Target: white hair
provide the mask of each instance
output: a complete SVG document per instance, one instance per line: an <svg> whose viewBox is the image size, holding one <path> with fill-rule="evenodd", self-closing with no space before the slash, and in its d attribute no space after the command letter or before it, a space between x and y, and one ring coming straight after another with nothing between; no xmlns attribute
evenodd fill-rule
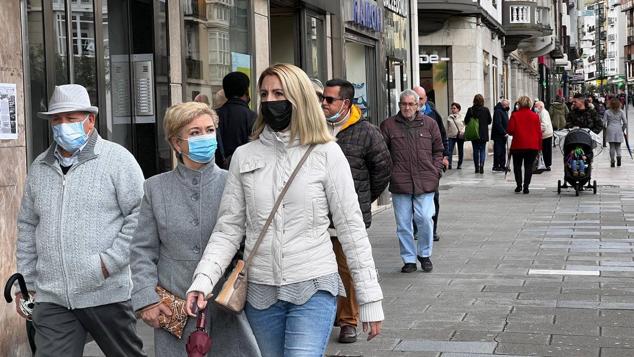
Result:
<svg viewBox="0 0 634 357"><path fill-rule="evenodd" d="M404 97L413 97L414 99L417 104L420 98L418 94L414 91L410 89L403 90L400 94L399 98L402 103Z"/></svg>

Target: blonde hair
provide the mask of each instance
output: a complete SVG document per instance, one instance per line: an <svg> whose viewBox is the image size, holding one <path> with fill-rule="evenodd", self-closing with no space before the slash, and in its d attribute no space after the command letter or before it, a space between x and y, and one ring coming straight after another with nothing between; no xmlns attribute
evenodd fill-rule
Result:
<svg viewBox="0 0 634 357"><path fill-rule="evenodd" d="M321 144L333 141L334 137L329 133L324 114L317 100L315 100L315 91L312 83L304 71L294 65L288 64L276 64L263 71L258 80L258 88L260 88L265 77L270 76L277 76L281 83L286 99L291 103L293 108L290 126L291 132L291 141L298 137L302 145ZM260 109L254 125L252 138L257 139L261 134L266 126Z"/></svg>
<svg viewBox="0 0 634 357"><path fill-rule="evenodd" d="M215 111L210 108L207 104L200 102L186 102L171 106L167 110L163 122L164 135L171 147L171 139L178 136L181 130L196 118L202 115L209 115L212 119L216 128L218 125L218 116Z"/></svg>
<svg viewBox="0 0 634 357"><path fill-rule="evenodd" d="M530 108L532 107L532 103L531 99L527 96L522 96L518 98L517 103L520 109L521 108Z"/></svg>

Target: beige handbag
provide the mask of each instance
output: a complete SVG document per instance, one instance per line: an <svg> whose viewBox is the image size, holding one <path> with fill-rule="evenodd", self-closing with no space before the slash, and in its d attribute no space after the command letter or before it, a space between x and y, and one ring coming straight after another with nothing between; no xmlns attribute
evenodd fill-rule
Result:
<svg viewBox="0 0 634 357"><path fill-rule="evenodd" d="M247 274L248 268L268 229L273 220L274 216L291 184L315 146L311 144L290 176L278 197L269 215L249 256L246 260L238 260L233 270L227 279L215 300L216 304L226 310L231 312L238 313L242 311L246 302L247 288Z"/></svg>

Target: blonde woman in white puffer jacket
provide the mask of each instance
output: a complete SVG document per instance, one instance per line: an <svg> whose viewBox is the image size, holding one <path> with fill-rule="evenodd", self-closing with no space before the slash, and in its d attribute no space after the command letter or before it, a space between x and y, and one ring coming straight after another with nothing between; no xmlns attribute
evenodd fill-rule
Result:
<svg viewBox="0 0 634 357"><path fill-rule="evenodd" d="M248 272L248 290L245 310L263 357L292 356L322 356L325 351L336 313L336 297L344 293L328 230L330 212L352 274L364 330L369 332L368 340L379 334L384 317L382 306L383 297L348 162L328 130L323 112L315 99L315 92L307 75L299 68L286 64L277 64L264 71L258 80L261 108L254 128L253 141L237 149L233 156L216 226L194 275L194 281L188 292L187 312L193 315L191 307L196 300L200 310L206 306L205 301L226 269L245 235L245 257L255 254ZM251 251L280 191L310 145L316 145L287 192L257 252Z"/></svg>

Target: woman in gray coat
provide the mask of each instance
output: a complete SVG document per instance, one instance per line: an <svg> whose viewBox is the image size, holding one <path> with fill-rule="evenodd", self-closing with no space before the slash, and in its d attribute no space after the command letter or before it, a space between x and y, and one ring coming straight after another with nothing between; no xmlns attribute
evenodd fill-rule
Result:
<svg viewBox="0 0 634 357"><path fill-rule="evenodd" d="M172 106L167 110L164 121L164 131L171 147L176 151L179 161L177 167L172 171L151 177L144 183L144 195L138 219L138 226L131 245L130 262L133 282L132 303L134 309L142 320L154 328L154 339L156 356L187 356L185 345L190 334L195 329L195 318L189 318L180 339L160 327L158 322L173 314L169 307L161 302L155 289L158 285L180 298L185 298L195 269L214 228L227 173L214 164L213 159L217 145L216 138L217 114L205 104L191 102ZM259 349L244 314L236 315L216 309L210 304L207 330L212 332L213 344L209 356L259 356Z"/></svg>
<svg viewBox="0 0 634 357"><path fill-rule="evenodd" d="M611 167L615 167L615 156L617 166L621 166L621 144L624 138L624 131L627 127L627 120L624 112L621 108L621 104L618 98L614 97L609 103L609 110L606 110L603 119L603 124L606 131L605 141L609 143L610 149L610 153Z"/></svg>

